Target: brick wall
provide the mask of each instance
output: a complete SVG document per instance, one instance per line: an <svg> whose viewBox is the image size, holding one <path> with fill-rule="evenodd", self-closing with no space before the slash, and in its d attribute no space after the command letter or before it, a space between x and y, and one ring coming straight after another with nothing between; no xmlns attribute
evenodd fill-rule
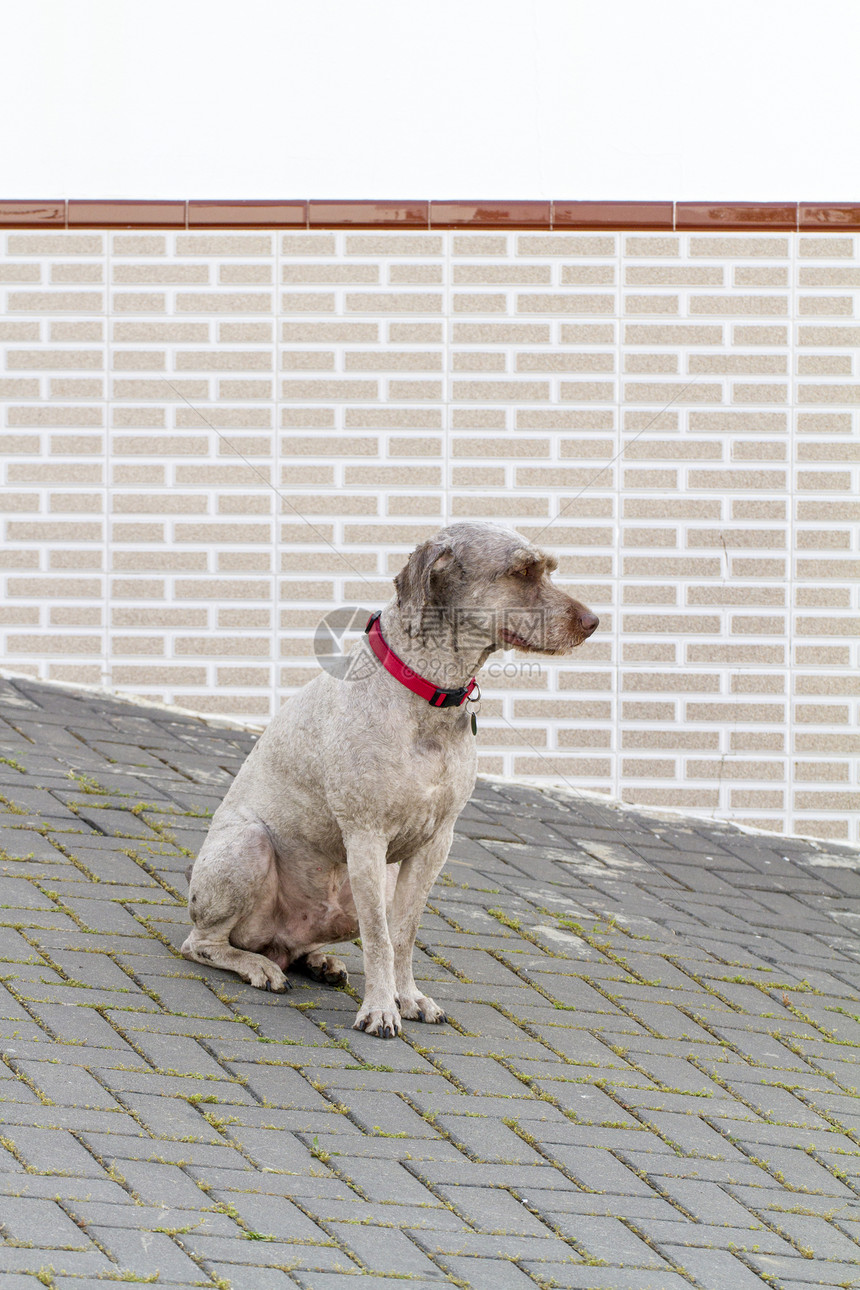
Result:
<svg viewBox="0 0 860 1290"><path fill-rule="evenodd" d="M316 671L311 642L318 618L335 604L381 605L408 550L451 518L501 519L560 555L560 579L601 614L599 634L567 661L529 671L502 654L485 690L480 735L484 770L554 779L644 802L823 836L858 838L859 457L856 294L860 234L775 232L109 231L67 230L0 233L3 583L0 624L7 665L47 677L101 684L195 708L262 720Z"/></svg>

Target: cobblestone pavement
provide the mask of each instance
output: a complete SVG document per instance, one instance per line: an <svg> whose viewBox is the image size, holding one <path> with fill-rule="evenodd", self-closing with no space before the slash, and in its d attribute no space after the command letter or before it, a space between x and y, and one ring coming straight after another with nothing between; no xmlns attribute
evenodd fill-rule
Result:
<svg viewBox="0 0 860 1290"><path fill-rule="evenodd" d="M748 834L722 824L629 811L587 799L483 780L459 823L451 859L422 923L416 975L451 1014L442 1028L405 1022L403 1039L381 1042L350 1029L362 983L359 949L346 946L353 986L339 992L298 977L286 996L264 994L219 971L183 961L177 951L187 927L184 870L254 735L179 713L18 679L0 680L0 1099L0 1290L42 1285L87 1290L108 1280L255 1290L339 1290L352 1274L381 1289L394 1277L421 1287L748 1290L758 1287L860 1286L860 1101L856 1096L860 1027L860 853L839 845Z"/></svg>

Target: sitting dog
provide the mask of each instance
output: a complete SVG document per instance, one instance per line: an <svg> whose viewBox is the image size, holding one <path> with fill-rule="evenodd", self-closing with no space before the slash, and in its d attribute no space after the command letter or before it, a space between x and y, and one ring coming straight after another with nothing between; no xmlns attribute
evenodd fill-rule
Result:
<svg viewBox="0 0 860 1290"><path fill-rule="evenodd" d="M444 1011L415 984L412 967L413 945L428 895L448 856L455 822L473 790L476 774L475 720L466 705L478 691L474 676L494 650L510 647L543 655L563 655L593 634L598 618L549 580L558 563L509 529L487 523L456 523L416 549L395 580L396 596L369 623L344 679L323 671L284 705L250 753L212 819L208 835L191 871L189 905L193 929L181 948L185 958L232 971L258 988L285 991L290 964L334 985L347 981L344 965L324 950L327 944L362 937L366 991L353 1028L384 1038L400 1034L402 1017L433 1023L444 1021Z"/></svg>

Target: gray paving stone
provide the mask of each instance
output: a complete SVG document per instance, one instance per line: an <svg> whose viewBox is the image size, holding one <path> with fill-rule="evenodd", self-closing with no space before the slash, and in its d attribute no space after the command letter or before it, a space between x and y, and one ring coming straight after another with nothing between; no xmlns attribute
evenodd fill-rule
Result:
<svg viewBox="0 0 860 1290"><path fill-rule="evenodd" d="M161 827L192 850L255 736L113 699L0 678L0 734L26 772L0 765L0 791L29 813L0 819L0 976L0 1043L5 1145L0 1143L0 1194L17 1206L46 1206L41 1251L0 1248L0 1280L13 1289L53 1264L59 1290L137 1265L141 1235L157 1240L162 1285L188 1286L221 1277L237 1290L333 1290L350 1274L381 1283L409 1268L413 1285L528 1286L671 1290L690 1284L665 1259L677 1261L703 1290L742 1290L774 1275L785 1288L849 1281L860 1245L860 1155L855 1097L860 960L852 930L860 908L860 853L838 845L828 849L858 860L857 871L814 864L823 852L804 840L747 835L708 820L678 821L517 785L480 781L458 829L446 883L437 885L419 937L416 976L449 1010L452 1026L405 1025L406 1040L385 1045L351 1030L356 1000L296 976L289 996L266 996L229 975L182 960L186 855L157 836ZM61 1249L88 1238L54 1197L103 1240L111 1259L93 1247ZM70 787L69 769L99 779L101 796ZM360 952L346 946L354 990L364 987ZM270 1240L249 1240L230 1213Z"/></svg>

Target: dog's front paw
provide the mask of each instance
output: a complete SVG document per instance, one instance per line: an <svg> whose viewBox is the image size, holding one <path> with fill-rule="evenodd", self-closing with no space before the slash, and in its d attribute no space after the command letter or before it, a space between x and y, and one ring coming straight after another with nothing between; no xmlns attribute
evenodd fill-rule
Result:
<svg viewBox="0 0 860 1290"><path fill-rule="evenodd" d="M380 1038L391 1038L401 1035L401 1017L396 1005L393 1001L389 1006L375 1007L365 1004L361 1007L352 1028Z"/></svg>
<svg viewBox="0 0 860 1290"><path fill-rule="evenodd" d="M432 999L419 993L409 996L400 995L400 1012L403 1019L417 1020L425 1023L438 1024L446 1021L446 1013Z"/></svg>
<svg viewBox="0 0 860 1290"><path fill-rule="evenodd" d="M291 988L292 984L278 965L259 955L248 955L258 961L248 965L247 969L237 968L238 973L255 988L277 992L283 992Z"/></svg>

